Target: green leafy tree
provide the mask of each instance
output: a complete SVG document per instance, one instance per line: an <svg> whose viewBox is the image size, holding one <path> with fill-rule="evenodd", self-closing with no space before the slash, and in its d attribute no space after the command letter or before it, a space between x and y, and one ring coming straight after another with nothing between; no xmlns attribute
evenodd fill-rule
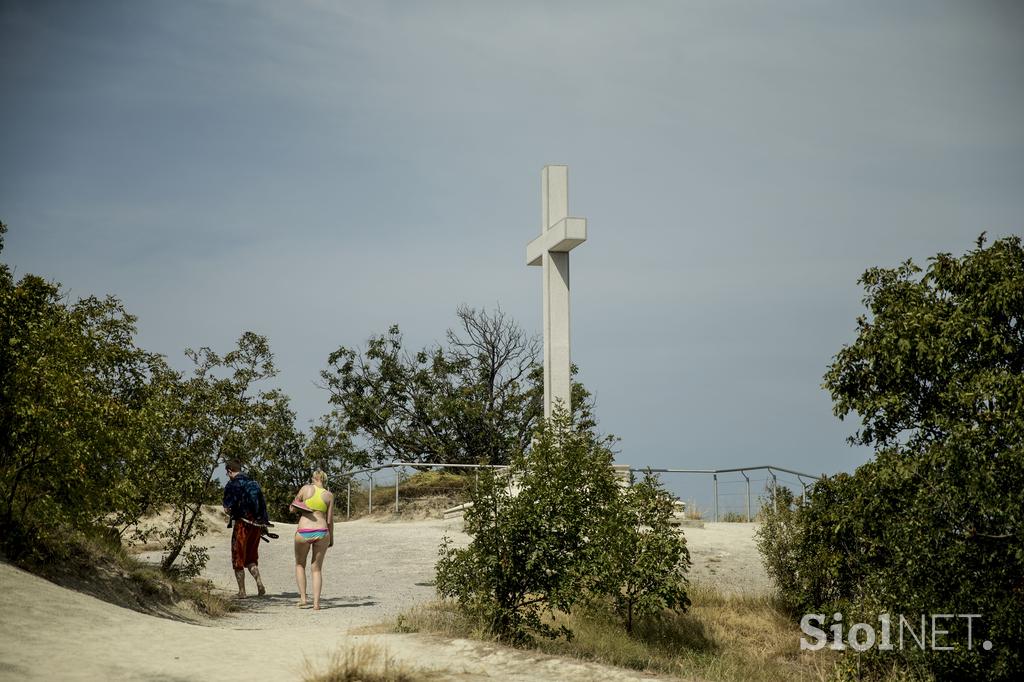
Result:
<svg viewBox="0 0 1024 682"><path fill-rule="evenodd" d="M342 347L329 356L329 368L321 374L348 432L364 437L375 460L396 459L437 463L508 463L513 456L526 452L543 412L543 372L538 360L540 344L499 310L493 314L463 306L458 309L459 329L447 331L447 346L436 345L411 354L404 349L402 335L397 325L369 340L365 352ZM574 420L582 430L594 426L590 395L579 383L573 383Z"/></svg>
<svg viewBox="0 0 1024 682"><path fill-rule="evenodd" d="M38 542L41 527L87 528L101 523L130 524L145 508L145 488L138 474L145 466L153 415L149 413L147 379L159 359L134 345L135 320L115 298L87 297L69 304L58 285L29 274L15 282L9 267L0 264L0 526L7 551L15 556L42 546ZM0 222L0 251L7 227Z"/></svg>
<svg viewBox="0 0 1024 682"><path fill-rule="evenodd" d="M986 247L982 236L975 249L960 257L939 253L923 271L909 261L894 269L872 268L861 277L869 314L858 319L858 338L839 352L824 379L840 418L856 412L861 425L850 441L875 448L875 458L851 474L819 480L796 515L795 572L781 581L797 610L830 613L833 608L871 619L883 612L981 614L972 624L973 648L968 651L965 619L949 621L951 651L906 651L893 653L943 679L1017 679L1024 670L1020 642L1024 641L1024 362L1024 250L1019 237L1005 238ZM985 639L993 643L989 652L977 645Z"/></svg>
<svg viewBox="0 0 1024 682"><path fill-rule="evenodd" d="M275 391L259 391L256 384L276 375L271 351L265 337L246 331L240 338L235 349L221 356L206 346L197 351L188 348L185 353L194 365L192 375L187 377L171 373L162 377L165 407L162 444L155 451L160 457L157 467L167 475L161 486L164 501L172 510L172 521L162 533L167 545L161 567L168 572L184 551L184 559L178 571L188 574L197 573L206 562L205 548L192 543L207 530L202 514L203 505L218 497L215 473L226 460L236 458L246 462L268 449L258 436L269 433L268 423L275 414L274 404L281 396Z"/></svg>
<svg viewBox="0 0 1024 682"><path fill-rule="evenodd" d="M222 357L207 348L185 352L195 367L188 378L171 369L163 358L135 346L135 320L116 298L88 297L69 303L58 285L29 274L15 282L9 267L0 263L0 529L4 548L11 555L59 551L64 529L113 528L120 536L137 527L142 516L169 506L174 520L158 534L167 541L162 568L195 575L206 561L206 548L190 543L204 532L202 504L220 498L215 472L225 459L234 457L271 467L294 438L294 416L287 408L287 399L277 391L258 391L257 384L275 374L267 339L252 333L243 334L236 348ZM0 251L7 227L0 222Z"/></svg>
<svg viewBox="0 0 1024 682"><path fill-rule="evenodd" d="M636 482L631 475L630 485L612 499L600 526L598 545L601 549L601 563L591 590L610 599L627 630L632 635L635 619L661 614L666 609L684 611L689 606L685 574L691 563L683 534L671 524L674 513L674 500L651 472L646 472L642 480Z"/></svg>
<svg viewBox="0 0 1024 682"><path fill-rule="evenodd" d="M463 609L481 619L498 637L515 642L528 641L534 633L545 636L572 635L564 626L556 630L542 620L543 614L555 611L569 612L581 599L601 561L599 544L592 541L618 491L607 441L597 440L591 432L578 430L565 413L557 410L554 418L540 428L530 454L515 453L507 471L483 470L472 497L473 505L465 514L465 529L474 538L467 548L455 548L446 540L437 567L437 590L442 596L454 599Z"/></svg>

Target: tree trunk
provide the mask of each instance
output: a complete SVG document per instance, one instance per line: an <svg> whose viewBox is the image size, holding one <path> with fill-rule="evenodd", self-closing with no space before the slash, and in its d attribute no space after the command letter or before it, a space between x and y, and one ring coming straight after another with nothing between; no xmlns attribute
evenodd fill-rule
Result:
<svg viewBox="0 0 1024 682"><path fill-rule="evenodd" d="M161 564L161 569L165 572L169 571L175 561L180 554L184 547L192 538L192 529L196 519L200 512L202 507L202 503L200 503L193 509L185 508L182 522L182 526L174 545Z"/></svg>

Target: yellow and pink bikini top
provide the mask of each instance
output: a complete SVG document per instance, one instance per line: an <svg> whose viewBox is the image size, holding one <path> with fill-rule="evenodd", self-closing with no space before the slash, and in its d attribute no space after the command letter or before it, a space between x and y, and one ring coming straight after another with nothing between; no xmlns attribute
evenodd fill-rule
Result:
<svg viewBox="0 0 1024 682"><path fill-rule="evenodd" d="M310 509L317 511L326 512L328 508L327 503L322 498L322 493L324 492L324 488L314 486L314 494L309 498L304 501L306 506Z"/></svg>

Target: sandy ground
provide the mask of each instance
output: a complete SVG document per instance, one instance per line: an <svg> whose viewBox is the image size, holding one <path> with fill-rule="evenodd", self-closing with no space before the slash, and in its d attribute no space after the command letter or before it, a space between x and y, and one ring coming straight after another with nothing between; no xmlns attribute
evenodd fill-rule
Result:
<svg viewBox="0 0 1024 682"><path fill-rule="evenodd" d="M683 529L691 556L690 579L715 586L720 591L728 593L761 593L770 590L770 583L756 546L755 533L758 524L750 523L705 523L703 527L688 527Z"/></svg>
<svg viewBox="0 0 1024 682"><path fill-rule="evenodd" d="M653 678L634 672L525 652L485 643L412 634L365 635L352 632L371 624L392 623L399 613L416 604L434 599L433 568L441 536L447 533L458 543L467 542L459 520L395 522L362 520L336 524L338 539L325 560L322 610L297 609L291 537L294 525L277 524L281 539L262 545L260 564L268 591L267 597L246 599L242 611L220 620L189 623L140 614L52 584L5 564L0 564L0 679L129 680L301 680L307 663L323 668L334 651L368 641L410 668L440 671L434 679L478 680L629 680ZM768 587L753 540L753 524L720 524L685 529L693 562L692 577L728 590L757 591ZM220 527L206 537L212 557L205 575L220 587L234 592L234 577L229 565L228 532Z"/></svg>

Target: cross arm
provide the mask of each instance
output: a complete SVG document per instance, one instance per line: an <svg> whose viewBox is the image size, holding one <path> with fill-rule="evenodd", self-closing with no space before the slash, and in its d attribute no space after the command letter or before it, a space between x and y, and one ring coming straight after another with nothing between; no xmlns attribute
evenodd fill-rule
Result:
<svg viewBox="0 0 1024 682"><path fill-rule="evenodd" d="M543 261L543 253L548 252L568 252L586 240L586 219L569 217L559 221L547 229L542 234L527 245L527 265L541 265Z"/></svg>

